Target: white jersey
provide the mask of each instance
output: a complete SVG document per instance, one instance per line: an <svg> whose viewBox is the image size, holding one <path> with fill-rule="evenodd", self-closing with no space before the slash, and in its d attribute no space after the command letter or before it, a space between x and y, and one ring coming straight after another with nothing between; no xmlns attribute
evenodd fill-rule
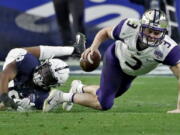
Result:
<svg viewBox="0 0 180 135"><path fill-rule="evenodd" d="M165 62L164 62L166 57L177 44L177 43L173 41L170 37L166 35L163 41L159 46L155 47L149 47L141 51L138 51L137 46L137 39L139 31L140 24L139 20L133 19L126 19L114 28L113 32L113 36L115 39L119 39L115 42L115 54L119 60L121 68L126 74L134 76L145 74L156 68L159 63L167 63Z"/></svg>
<svg viewBox="0 0 180 135"><path fill-rule="evenodd" d="M4 66L3 64L3 68L4 70L6 66L10 63L16 60L17 59L21 59L26 53L27 55L27 51L24 49L20 48L17 48L13 49L10 51L5 59Z"/></svg>

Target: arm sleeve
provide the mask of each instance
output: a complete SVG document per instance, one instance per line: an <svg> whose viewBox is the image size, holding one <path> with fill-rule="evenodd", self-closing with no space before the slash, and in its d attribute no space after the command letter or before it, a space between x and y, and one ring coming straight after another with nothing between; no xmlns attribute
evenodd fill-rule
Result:
<svg viewBox="0 0 180 135"><path fill-rule="evenodd" d="M176 45L169 53L166 57L164 61L163 60L163 64L171 66L173 66L179 63L180 63L180 45Z"/></svg>
<svg viewBox="0 0 180 135"><path fill-rule="evenodd" d="M114 39L118 40L122 40L120 37L120 35L122 28L124 24L127 19L122 19L124 20L120 21L120 23L116 26L115 27L113 30L112 34Z"/></svg>

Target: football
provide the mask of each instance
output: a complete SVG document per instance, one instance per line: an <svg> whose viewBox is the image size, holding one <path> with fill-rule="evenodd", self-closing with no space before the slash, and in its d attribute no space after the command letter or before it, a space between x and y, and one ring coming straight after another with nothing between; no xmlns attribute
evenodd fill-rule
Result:
<svg viewBox="0 0 180 135"><path fill-rule="evenodd" d="M90 72L96 69L99 65L101 60L101 56L99 52L96 51L95 50L91 56L90 52L87 56L87 58L81 58L80 61L80 66L82 69L83 70L87 72Z"/></svg>

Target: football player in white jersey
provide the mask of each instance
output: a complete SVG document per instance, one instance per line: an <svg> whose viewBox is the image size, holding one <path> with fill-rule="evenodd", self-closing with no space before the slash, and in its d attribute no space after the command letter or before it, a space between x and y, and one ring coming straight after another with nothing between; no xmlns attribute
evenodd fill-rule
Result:
<svg viewBox="0 0 180 135"><path fill-rule="evenodd" d="M90 107L101 110L106 110L110 109L113 105L114 99L120 96L127 91L130 86L132 82L137 76L145 74L149 72L155 68L161 63L169 66L172 71L177 78L179 87L179 96L177 104L177 109L168 112L173 113L180 113L180 46L167 35L168 21L165 13L159 10L154 9L150 9L144 13L140 20L136 19L127 19L121 20L119 24L113 27L108 27L104 28L97 33L94 40L92 44L89 48L85 50L81 57L87 57L87 54L97 51L102 42L109 39L114 39L115 41L111 46L110 44L105 53L103 61L103 67L99 86L88 86L84 85L78 80L72 81L72 86L70 90L71 93L75 93L70 98L64 97L64 99L58 99L62 101L66 101L63 106L66 110L70 110L74 102L81 105ZM45 108L52 108L52 106L50 105ZM70 99L69 103L66 99Z"/></svg>
<svg viewBox="0 0 180 135"><path fill-rule="evenodd" d="M80 56L85 49L85 36L79 32L76 37L76 43L72 46L45 46L43 45L34 47L22 48L16 48L11 50L8 54L6 58L4 63L2 72L0 72L0 109L10 107L16 110L21 111L26 111L33 108L36 109L42 109L46 98L52 95L57 96L61 96L61 92L58 90L51 90L51 87L61 85L66 82L69 76L69 68L67 64L63 61L57 58L52 57L71 56Z"/></svg>

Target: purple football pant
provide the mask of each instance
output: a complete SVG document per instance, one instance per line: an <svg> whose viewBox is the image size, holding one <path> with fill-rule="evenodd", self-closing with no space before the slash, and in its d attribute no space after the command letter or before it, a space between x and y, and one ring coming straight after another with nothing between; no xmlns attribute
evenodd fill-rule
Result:
<svg viewBox="0 0 180 135"><path fill-rule="evenodd" d="M130 76L124 73L121 68L119 62L119 61L115 55L115 44L111 44L113 45L110 45L104 55L102 72L101 74L100 87L97 91L96 93L99 101L103 110L107 110L111 108L113 106L114 102L114 98L118 97L121 95L130 87L131 83L135 77L136 76Z"/></svg>

